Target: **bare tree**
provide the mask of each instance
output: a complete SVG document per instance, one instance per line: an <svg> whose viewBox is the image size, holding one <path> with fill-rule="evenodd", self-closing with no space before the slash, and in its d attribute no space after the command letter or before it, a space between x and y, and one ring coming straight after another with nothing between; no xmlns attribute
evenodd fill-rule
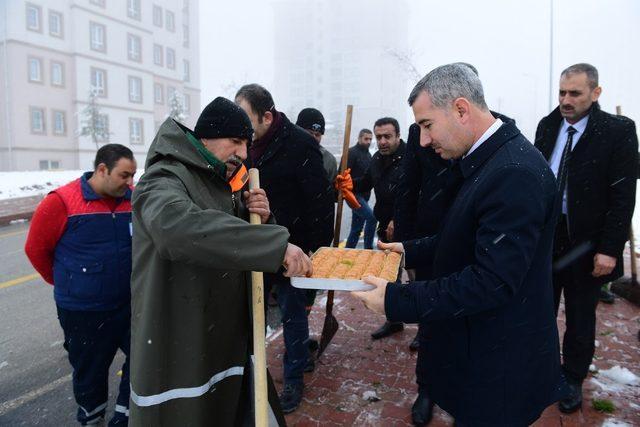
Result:
<svg viewBox="0 0 640 427"><path fill-rule="evenodd" d="M175 89L170 95L168 101L169 107L169 111L168 116L178 122L184 122L188 116L185 111L184 104L184 99L182 95Z"/></svg>
<svg viewBox="0 0 640 427"><path fill-rule="evenodd" d="M101 112L101 108L97 103L97 99L98 93L96 88L92 87L89 92L88 103L80 113L81 121L81 128L79 132L79 136L89 136L98 149L99 147L98 142L108 142L110 135L106 118Z"/></svg>
<svg viewBox="0 0 640 427"><path fill-rule="evenodd" d="M422 78L422 74L416 68L413 61L414 53L409 51L401 51L391 48L385 49L385 53L397 61L399 65L403 70L406 73L416 82L417 82Z"/></svg>

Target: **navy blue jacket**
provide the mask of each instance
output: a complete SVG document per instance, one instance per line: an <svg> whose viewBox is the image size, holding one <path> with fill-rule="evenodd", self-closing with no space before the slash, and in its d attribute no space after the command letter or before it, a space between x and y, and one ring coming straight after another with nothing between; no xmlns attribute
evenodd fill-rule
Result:
<svg viewBox="0 0 640 427"><path fill-rule="evenodd" d="M111 310L130 303L130 280L132 267L131 234L131 190L127 190L126 194L113 212L99 195L94 192L88 182L93 172L87 172L80 178L54 191L64 202L68 216L66 228L55 249L53 270L54 278L54 297L57 305L64 309L75 311L104 311Z"/></svg>
<svg viewBox="0 0 640 427"><path fill-rule="evenodd" d="M409 269L431 262L435 280L405 285L389 284L385 296L385 309L389 320L423 324L427 348L425 364L429 375L424 380L430 397L460 423L476 426L512 426L532 423L546 407L561 397L562 386L557 328L554 310L551 277L552 242L556 221L554 206L557 186L554 176L541 154L526 139L513 123L505 123L486 141L450 171L462 180L460 189L447 214L439 233L431 237L405 242L406 264Z"/></svg>

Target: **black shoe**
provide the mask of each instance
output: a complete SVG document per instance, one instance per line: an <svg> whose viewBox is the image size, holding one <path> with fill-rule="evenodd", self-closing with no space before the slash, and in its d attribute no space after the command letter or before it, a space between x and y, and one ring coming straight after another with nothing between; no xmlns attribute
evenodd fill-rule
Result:
<svg viewBox="0 0 640 427"><path fill-rule="evenodd" d="M582 404L582 383L576 384L568 382L569 396L559 401L559 407L560 411L567 414L572 413L576 411L581 408Z"/></svg>
<svg viewBox="0 0 640 427"><path fill-rule="evenodd" d="M404 329L403 323L399 323L386 321L378 330L374 331L371 335L372 339L377 340L388 336L401 331Z"/></svg>
<svg viewBox="0 0 640 427"><path fill-rule="evenodd" d="M412 421L415 426L426 426L432 419L434 403L429 398L425 392L420 392L413 405L411 411Z"/></svg>
<svg viewBox="0 0 640 427"><path fill-rule="evenodd" d="M599 300L604 303L609 304L614 304L615 300L615 297L613 293L609 290L604 287L600 290Z"/></svg>
<svg viewBox="0 0 640 427"><path fill-rule="evenodd" d="M301 402L303 393L304 385L303 383L297 383L295 384L285 384L284 390L279 397L281 408L283 413L286 414L291 413L297 409Z"/></svg>
<svg viewBox="0 0 640 427"><path fill-rule="evenodd" d="M412 341L411 342L409 346L410 351L418 351L420 346L418 333L416 335Z"/></svg>
<svg viewBox="0 0 640 427"><path fill-rule="evenodd" d="M309 337L308 344L308 348L310 353L316 352L319 348L319 343L317 340L310 338Z"/></svg>
<svg viewBox="0 0 640 427"><path fill-rule="evenodd" d="M313 356L311 355L310 355L304 368L303 372L306 373L310 373L314 371L315 367L315 361Z"/></svg>

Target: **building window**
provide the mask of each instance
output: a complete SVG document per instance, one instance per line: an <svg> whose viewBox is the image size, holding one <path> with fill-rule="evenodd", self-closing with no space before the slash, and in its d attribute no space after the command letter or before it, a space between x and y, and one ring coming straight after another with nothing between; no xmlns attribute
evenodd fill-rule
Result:
<svg viewBox="0 0 640 427"><path fill-rule="evenodd" d="M66 116L64 111L53 110L52 114L53 132L54 135L66 135Z"/></svg>
<svg viewBox="0 0 640 427"><path fill-rule="evenodd" d="M40 58L28 57L28 78L29 82L43 83L42 72L42 61Z"/></svg>
<svg viewBox="0 0 640 427"><path fill-rule="evenodd" d="M129 118L129 136L131 144L143 144L143 120L138 118Z"/></svg>
<svg viewBox="0 0 640 427"><path fill-rule="evenodd" d="M154 44L154 54L153 52L154 60L154 64L160 66L164 65L163 64L163 49L162 45Z"/></svg>
<svg viewBox="0 0 640 427"><path fill-rule="evenodd" d="M107 114L98 114L96 118L96 122L97 136L97 142L107 142L109 139L109 118Z"/></svg>
<svg viewBox="0 0 640 427"><path fill-rule="evenodd" d="M183 25L183 47L189 48L189 26L187 25Z"/></svg>
<svg viewBox="0 0 640 427"><path fill-rule="evenodd" d="M35 5L27 3L26 6L26 23L27 29L33 31L42 32L41 23L41 8Z"/></svg>
<svg viewBox="0 0 640 427"><path fill-rule="evenodd" d="M127 13L128 17L137 20L141 20L141 9L140 0L127 0Z"/></svg>
<svg viewBox="0 0 640 427"><path fill-rule="evenodd" d="M63 87L65 85L64 76L64 64L56 61L51 61L51 85Z"/></svg>
<svg viewBox="0 0 640 427"><path fill-rule="evenodd" d="M170 48L166 48L166 64L167 68L171 69L175 69L175 53L174 49Z"/></svg>
<svg viewBox="0 0 640 427"><path fill-rule="evenodd" d="M102 52L106 52L106 30L104 25L92 22L90 24L90 45L91 49L97 51Z"/></svg>
<svg viewBox="0 0 640 427"><path fill-rule="evenodd" d="M161 7L156 5L153 5L153 24L158 27L162 27L163 25L163 12Z"/></svg>
<svg viewBox="0 0 640 427"><path fill-rule="evenodd" d="M35 134L44 134L46 130L45 125L45 112L43 108L35 107L30 107L30 120L31 132Z"/></svg>
<svg viewBox="0 0 640 427"><path fill-rule="evenodd" d="M128 59L137 62L141 62L141 39L139 36L128 34L127 37L127 43Z"/></svg>
<svg viewBox="0 0 640 427"><path fill-rule="evenodd" d="M167 10L165 20L166 28L168 31L175 32L175 16L173 12Z"/></svg>
<svg viewBox="0 0 640 427"><path fill-rule="evenodd" d="M102 69L95 68L91 67L91 86L93 90L95 90L97 96L102 97L106 97L108 92L107 91L107 74L106 70Z"/></svg>
<svg viewBox="0 0 640 427"><path fill-rule="evenodd" d="M63 28L63 16L61 13L49 10L49 34L54 37L62 38L64 37Z"/></svg>
<svg viewBox="0 0 640 427"><path fill-rule="evenodd" d="M155 83L154 86L154 102L157 104L164 104L164 89L163 85L159 83Z"/></svg>
<svg viewBox="0 0 640 427"><path fill-rule="evenodd" d="M128 80L129 94L129 101L136 103L142 103L142 82L141 78L137 77L129 76Z"/></svg>
<svg viewBox="0 0 640 427"><path fill-rule="evenodd" d="M184 94L183 99L184 106L184 110L187 115L189 115L191 111L190 104L191 104L190 99L190 95L188 94Z"/></svg>
<svg viewBox="0 0 640 427"><path fill-rule="evenodd" d="M167 89L167 100L169 103L171 99L175 96L176 92L176 88L172 86L168 86Z"/></svg>
<svg viewBox="0 0 640 427"><path fill-rule="evenodd" d="M188 60L183 60L184 73L183 74L183 79L185 82L189 82L190 80L190 64Z"/></svg>
<svg viewBox="0 0 640 427"><path fill-rule="evenodd" d="M60 168L60 163L59 161L47 160L40 160L39 163L39 169L42 170L56 170Z"/></svg>
<svg viewBox="0 0 640 427"><path fill-rule="evenodd" d="M90 3L96 5L103 7L105 7L105 0L90 0Z"/></svg>

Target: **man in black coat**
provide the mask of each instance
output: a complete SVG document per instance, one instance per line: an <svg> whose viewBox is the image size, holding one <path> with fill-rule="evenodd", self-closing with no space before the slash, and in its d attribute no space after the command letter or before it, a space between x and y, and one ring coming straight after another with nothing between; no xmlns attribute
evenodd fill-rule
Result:
<svg viewBox="0 0 640 427"><path fill-rule="evenodd" d="M304 130L290 122L284 114L276 110L271 94L260 85L251 84L241 87L235 98L236 103L247 112L254 129L254 139L249 149L248 166L260 169L260 185L268 195L271 210L278 224L286 227L290 234L289 241L303 249L305 253L330 244L333 235L334 207L332 189L323 166L322 155L314 138ZM303 387L303 372L309 357L308 345L309 337L308 320L305 309L306 303L306 291L291 286L289 279L282 274L264 274L267 287L278 284L278 301L282 315L285 345L284 363L284 390L280 397L283 413L293 412L301 402Z"/></svg>
<svg viewBox="0 0 640 427"><path fill-rule="evenodd" d="M402 160L407 146L400 136L400 127L396 119L389 117L385 117L377 120L374 124L374 133L378 146L378 150L373 156L369 167L363 176L353 180L354 193L362 193L374 190L376 199L373 211L374 215L378 222L377 232L379 240L383 242L393 241L393 218L396 200L399 194L398 187L403 175ZM403 330L403 324L399 322L386 322L370 335L375 339L380 339Z"/></svg>
<svg viewBox="0 0 640 427"><path fill-rule="evenodd" d="M634 210L637 168L638 144L634 122L625 117L612 115L601 111L597 101L601 92L596 68L588 64L576 64L564 70L561 75L558 108L540 121L536 134L535 146L540 150L549 163L558 180L559 192L558 210L561 215L556 229L554 249L554 281L556 312L563 292L565 302L566 330L563 341L563 368L571 389L571 395L560 402L560 410L569 414L581 407L582 399L582 382L586 377L594 353L596 309L602 285L623 275L623 252Z"/></svg>
<svg viewBox="0 0 640 427"><path fill-rule="evenodd" d="M373 311L385 314L390 321L420 322L427 348L425 364L429 374L425 379L427 391L436 404L455 417L457 425L490 426L520 426L532 424L547 406L562 397L562 382L551 276L552 241L557 218L555 212L556 186L553 174L542 157L511 122L504 123L492 116L486 105L480 80L469 68L459 64L449 64L433 70L416 85L408 99L421 130L421 146L431 146L443 159L456 159L451 174L460 184L459 190L437 235L401 243L379 244L380 248L405 253L406 267L432 264L433 280L400 285L371 277L364 280L376 287L373 291L354 293Z"/></svg>

